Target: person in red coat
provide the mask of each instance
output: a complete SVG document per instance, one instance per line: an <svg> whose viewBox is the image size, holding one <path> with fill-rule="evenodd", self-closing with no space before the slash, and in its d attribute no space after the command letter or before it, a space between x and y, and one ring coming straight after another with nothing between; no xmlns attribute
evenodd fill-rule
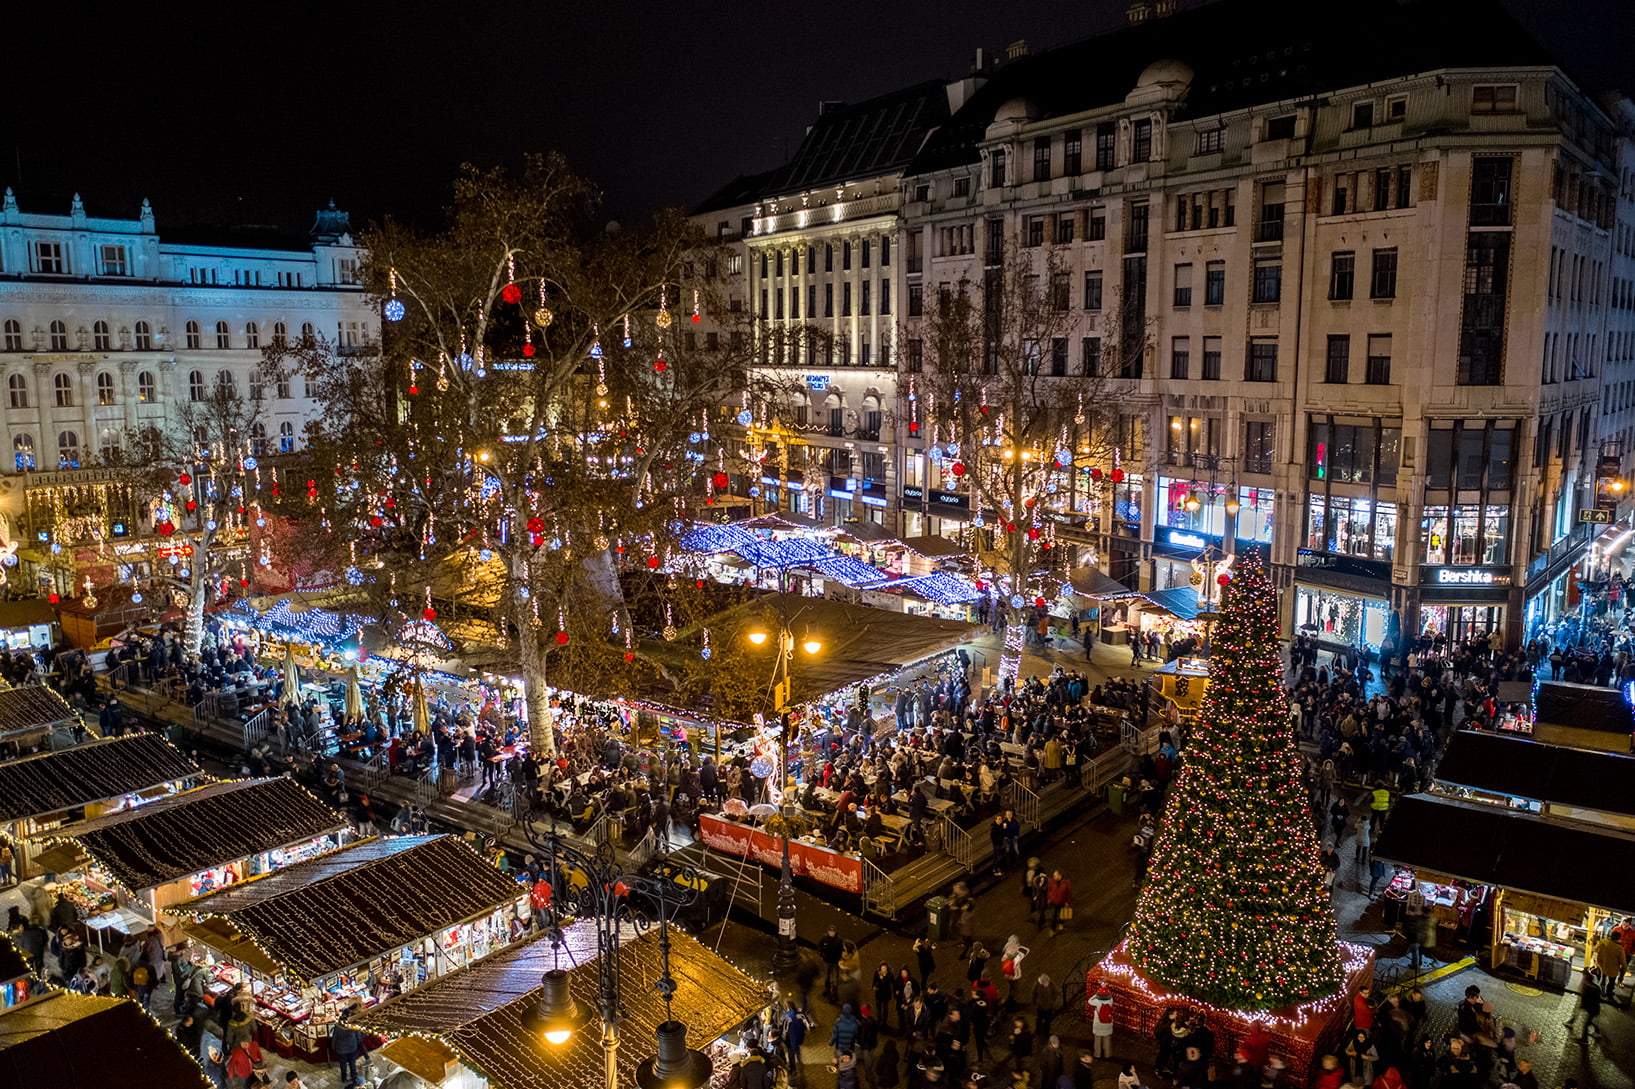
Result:
<svg viewBox="0 0 1635 1089"><path fill-rule="evenodd" d="M1312 1083L1313 1089L1339 1089L1345 1083L1345 1072L1341 1066L1337 1057L1333 1054L1323 1055L1319 1069L1314 1074Z"/></svg>
<svg viewBox="0 0 1635 1089"><path fill-rule="evenodd" d="M1371 1002L1371 989L1367 986L1363 986L1353 998L1353 1024L1356 1029L1367 1032L1372 1033L1375 1019L1375 1012Z"/></svg>
<svg viewBox="0 0 1635 1089"><path fill-rule="evenodd" d="M1059 870L1053 870L1046 889L1046 899L1052 911L1052 922L1055 930L1059 932L1064 929L1063 918L1064 909L1068 911L1069 917L1072 904L1072 890L1070 882Z"/></svg>

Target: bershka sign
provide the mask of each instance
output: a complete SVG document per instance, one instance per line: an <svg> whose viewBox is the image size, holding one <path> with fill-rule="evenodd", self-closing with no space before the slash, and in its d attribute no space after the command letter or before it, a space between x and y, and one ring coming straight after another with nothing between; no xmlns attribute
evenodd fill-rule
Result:
<svg viewBox="0 0 1635 1089"><path fill-rule="evenodd" d="M1511 574L1508 568L1421 567L1421 584L1448 586L1507 586L1511 584Z"/></svg>

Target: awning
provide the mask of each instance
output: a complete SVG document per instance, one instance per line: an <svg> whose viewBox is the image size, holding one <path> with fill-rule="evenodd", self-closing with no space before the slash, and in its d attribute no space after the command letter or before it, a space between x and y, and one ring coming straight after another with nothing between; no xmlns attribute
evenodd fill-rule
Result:
<svg viewBox="0 0 1635 1089"><path fill-rule="evenodd" d="M417 1077L429 1085L442 1085L448 1075L450 1064L459 1065L459 1056L451 1048L430 1037L406 1036L391 1040L374 1053Z"/></svg>
<svg viewBox="0 0 1635 1089"><path fill-rule="evenodd" d="M958 604L979 600L983 597L983 592L966 579L942 571L926 575L906 577L875 588L906 591L939 604Z"/></svg>
<svg viewBox="0 0 1635 1089"><path fill-rule="evenodd" d="M1094 600L1104 600L1116 598L1139 596L1138 592L1130 589L1094 567L1077 567L1069 571L1069 580L1073 591L1083 597Z"/></svg>
<svg viewBox="0 0 1635 1089"><path fill-rule="evenodd" d="M806 565L837 555L825 546L803 538L791 538L777 541L759 540L734 547L732 551L759 568L776 568Z"/></svg>
<svg viewBox="0 0 1635 1089"><path fill-rule="evenodd" d="M890 577L878 569L852 557L840 554L836 554L814 562L810 567L823 576L853 587L883 582Z"/></svg>
<svg viewBox="0 0 1635 1089"><path fill-rule="evenodd" d="M939 535L926 535L905 539L900 541L905 547L927 558L948 558L969 555L970 551L960 546L954 541Z"/></svg>
<svg viewBox="0 0 1635 1089"><path fill-rule="evenodd" d="M241 934L225 919L214 918L193 922L184 922L180 929L183 935L209 948L222 957L243 964L264 977L272 977L283 969L250 939Z"/></svg>
<svg viewBox="0 0 1635 1089"><path fill-rule="evenodd" d="M1138 595L1151 604L1160 608L1183 620L1194 620L1199 612L1199 599L1195 588L1188 586L1143 592Z"/></svg>
<svg viewBox="0 0 1635 1089"><path fill-rule="evenodd" d="M1436 778L1440 782L1492 793L1605 812L1635 816L1635 757L1549 744L1515 736L1464 730L1456 732L1437 767Z"/></svg>
<svg viewBox="0 0 1635 1089"><path fill-rule="evenodd" d="M1383 861L1416 868L1425 868L1480 883L1635 915L1635 836L1540 817L1515 810L1430 795L1410 795L1396 803L1372 851Z"/></svg>
<svg viewBox="0 0 1635 1089"><path fill-rule="evenodd" d="M52 846L34 857L33 864L44 872L51 873L71 873L79 870L90 860L75 842L67 842Z"/></svg>

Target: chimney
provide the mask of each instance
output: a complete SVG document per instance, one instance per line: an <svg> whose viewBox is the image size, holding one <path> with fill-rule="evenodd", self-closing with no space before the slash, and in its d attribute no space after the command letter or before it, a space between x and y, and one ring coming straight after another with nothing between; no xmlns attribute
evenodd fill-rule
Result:
<svg viewBox="0 0 1635 1089"><path fill-rule="evenodd" d="M1012 42L1007 46L1006 55L1007 60L1012 61L1028 56L1028 47L1025 39Z"/></svg>

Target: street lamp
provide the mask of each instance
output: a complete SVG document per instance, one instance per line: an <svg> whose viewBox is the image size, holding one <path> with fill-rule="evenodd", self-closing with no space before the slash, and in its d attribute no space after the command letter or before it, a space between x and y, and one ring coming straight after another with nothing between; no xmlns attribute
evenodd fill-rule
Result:
<svg viewBox="0 0 1635 1089"><path fill-rule="evenodd" d="M562 890L552 889L549 941L558 952L565 941L559 918L565 898L573 916L590 921L595 927L598 954L596 1014L601 1018L604 1055L604 1089L620 1089L616 1063L620 1024L625 1017L620 994L622 958L621 931L628 925L640 932L657 923L663 972L653 987L665 1001L666 1017L656 1031L656 1055L638 1066L637 1080L642 1089L698 1089L709 1081L710 1063L705 1055L686 1046L685 1027L674 1019L670 1009L676 986L670 974L669 905L679 906L697 897L698 873L661 856L643 873L628 872L619 866L611 844L604 843L588 853L562 842L553 816L548 831L542 831L525 811L522 823L531 846L550 859L549 879L555 884L561 876ZM561 1046L589 1021L592 1011L581 1009L571 996L568 973L558 967L545 972L533 1021L548 1045ZM575 889L561 874L564 861L583 873L585 886ZM657 919L650 917L644 904L656 905Z"/></svg>
<svg viewBox="0 0 1635 1089"><path fill-rule="evenodd" d="M775 975L785 975L793 970L797 962L796 941L796 914L790 848L788 812L784 812L780 830L781 862L777 915L777 936L772 968ZM803 607L791 617L780 621L777 635L778 645L773 677L774 704L781 723L778 742L780 793L784 800L783 809L788 810L788 746L790 725L788 710L790 693L789 664L794 655L795 640L792 623L807 607ZM822 652L823 643L809 627L804 633L800 646L808 656ZM747 633L747 638L758 647L769 640L767 631L756 629Z"/></svg>

